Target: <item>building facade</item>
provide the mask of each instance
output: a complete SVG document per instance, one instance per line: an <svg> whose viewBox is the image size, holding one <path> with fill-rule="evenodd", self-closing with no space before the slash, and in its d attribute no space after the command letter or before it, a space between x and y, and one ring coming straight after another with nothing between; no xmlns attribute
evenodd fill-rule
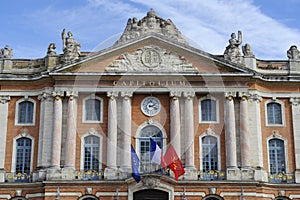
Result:
<svg viewBox="0 0 300 200"><path fill-rule="evenodd" d="M100 199L166 199L233 200L244 199L279 200L300 199L300 53L295 45L287 51L288 60L259 60L253 54L249 44L243 44L241 31L237 36L233 33L223 55L213 55L190 46L172 22L159 17L152 9L143 19L129 19L123 34L113 46L97 52L81 52L79 43L73 37L72 33L64 29L62 34L63 54L56 54L56 44L50 43L46 57L39 59L13 59L12 49L6 45L0 52L0 128L0 199L24 200L29 199L93 200ZM158 144L164 153L171 143L182 161L186 173L175 181L173 172L150 162L150 137ZM131 144L134 147L140 161L141 182L137 183L131 176Z"/></svg>

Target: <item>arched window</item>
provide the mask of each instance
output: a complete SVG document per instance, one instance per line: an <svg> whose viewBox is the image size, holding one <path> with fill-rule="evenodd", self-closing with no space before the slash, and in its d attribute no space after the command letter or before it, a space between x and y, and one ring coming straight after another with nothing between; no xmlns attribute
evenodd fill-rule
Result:
<svg viewBox="0 0 300 200"><path fill-rule="evenodd" d="M17 111L18 109L17 116L17 124L34 124L34 103L32 101L26 100L27 101L22 101L17 104Z"/></svg>
<svg viewBox="0 0 300 200"><path fill-rule="evenodd" d="M277 197L273 200L290 200L290 198L281 196L282 197Z"/></svg>
<svg viewBox="0 0 300 200"><path fill-rule="evenodd" d="M83 121L86 122L94 123L95 122L102 122L102 118L103 102L101 98L96 97L94 98L88 98L84 100L83 109Z"/></svg>
<svg viewBox="0 0 300 200"><path fill-rule="evenodd" d="M158 168L160 167L150 163L150 138L152 138L162 150L163 146L162 134L161 130L159 128L153 125L150 125L143 128L140 133L139 144L139 149L141 165L142 171L150 172L160 169Z"/></svg>
<svg viewBox="0 0 300 200"><path fill-rule="evenodd" d="M217 138L216 138L212 136L206 136L202 138L202 163L203 171L212 170L218 170L218 149Z"/></svg>
<svg viewBox="0 0 300 200"><path fill-rule="evenodd" d="M98 171L100 167L100 161L99 163L100 157L100 138L96 136L92 135L91 135L84 138L84 170L96 170Z"/></svg>
<svg viewBox="0 0 300 200"><path fill-rule="evenodd" d="M204 122L213 122L217 121L217 112L216 101L212 99L205 99L201 101L201 121Z"/></svg>
<svg viewBox="0 0 300 200"><path fill-rule="evenodd" d="M26 198L22 197L14 197L9 200L28 200Z"/></svg>
<svg viewBox="0 0 300 200"><path fill-rule="evenodd" d="M205 197L204 196L203 200L223 200L223 198L217 195L209 195Z"/></svg>
<svg viewBox="0 0 300 200"><path fill-rule="evenodd" d="M281 104L274 102L272 102L267 104L267 117L268 123L269 125L274 124L283 124L282 117L282 108Z"/></svg>
<svg viewBox="0 0 300 200"><path fill-rule="evenodd" d="M31 159L32 143L31 139L24 137L23 137L16 140L16 165L15 172L18 173L25 173L29 174L30 173Z"/></svg>
<svg viewBox="0 0 300 200"><path fill-rule="evenodd" d="M276 174L281 173L286 171L285 166L285 156L284 145L284 141L280 139L273 139L269 140L269 162L270 174Z"/></svg>
<svg viewBox="0 0 300 200"><path fill-rule="evenodd" d="M99 199L95 196L91 195L85 195L81 197L77 200L97 200Z"/></svg>

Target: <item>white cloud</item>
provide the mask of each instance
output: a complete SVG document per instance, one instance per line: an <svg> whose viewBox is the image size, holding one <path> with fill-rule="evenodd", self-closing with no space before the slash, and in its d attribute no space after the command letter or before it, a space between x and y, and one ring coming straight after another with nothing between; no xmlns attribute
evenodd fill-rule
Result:
<svg viewBox="0 0 300 200"><path fill-rule="evenodd" d="M100 0L86 0L86 4L81 7L64 8L64 9L50 6L45 9L35 12L29 16L35 20L30 24L35 24L41 28L44 33L53 34L47 38L55 38L59 50L60 40L60 32L64 27L72 31L75 37L81 44L83 50L91 51L96 47L102 46L101 42L114 35L124 31L128 17L136 17L140 19L145 16L147 11L152 8L156 11L158 15L164 18L170 18L181 32L188 38L196 43L203 50L213 54L222 54L227 44L231 33L240 30L243 32L243 43L249 43L257 58L266 59L286 59L286 50L293 44L300 45L300 30L289 28L262 13L259 8L254 5L252 0L161 0Z"/></svg>

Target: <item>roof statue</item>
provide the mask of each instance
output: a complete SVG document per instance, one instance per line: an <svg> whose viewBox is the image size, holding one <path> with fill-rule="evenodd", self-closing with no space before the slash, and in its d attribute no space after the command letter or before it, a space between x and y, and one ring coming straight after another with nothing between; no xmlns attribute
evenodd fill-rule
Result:
<svg viewBox="0 0 300 200"><path fill-rule="evenodd" d="M57 55L55 48L56 50L56 44L54 43L50 43L48 47L47 54L47 56L52 56Z"/></svg>
<svg viewBox="0 0 300 200"><path fill-rule="evenodd" d="M287 52L287 56L290 60L299 61L300 59L300 51L298 50L296 45L292 45L288 51Z"/></svg>
<svg viewBox="0 0 300 200"><path fill-rule="evenodd" d="M246 43L243 47L242 45L242 51L245 57L255 57L251 49L251 48L250 44Z"/></svg>
<svg viewBox="0 0 300 200"><path fill-rule="evenodd" d="M122 35L118 41L117 40L116 44L124 43L147 35L151 33L157 34L165 37L172 41L179 42L184 44L188 44L184 38L181 33L176 27L170 19L165 20L165 19L158 17L153 9L150 9L150 10L147 14L143 19L139 20L136 18L131 19L130 17L128 20L127 25Z"/></svg>
<svg viewBox="0 0 300 200"><path fill-rule="evenodd" d="M73 61L78 60L81 53L80 52L81 45L73 38L73 33L69 31L66 35L66 29L63 29L62 35L63 47L63 51L64 53L62 61L65 63L68 63Z"/></svg>
<svg viewBox="0 0 300 200"><path fill-rule="evenodd" d="M240 49L240 45L242 42L242 32L240 31L238 31L238 39L236 39L236 34L234 33L231 34L231 38L229 40L229 44L224 52L224 59L227 60L238 63L241 63L241 56Z"/></svg>
<svg viewBox="0 0 300 200"><path fill-rule="evenodd" d="M13 55L13 49L11 49L7 44L5 47L0 50L0 59L12 59Z"/></svg>

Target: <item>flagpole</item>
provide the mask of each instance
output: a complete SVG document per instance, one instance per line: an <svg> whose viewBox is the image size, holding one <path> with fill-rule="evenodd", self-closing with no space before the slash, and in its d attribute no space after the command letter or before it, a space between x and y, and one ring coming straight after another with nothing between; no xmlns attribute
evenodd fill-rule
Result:
<svg viewBox="0 0 300 200"><path fill-rule="evenodd" d="M187 200L186 195L186 187L184 187L183 198L182 200Z"/></svg>
<svg viewBox="0 0 300 200"><path fill-rule="evenodd" d="M116 196L114 200L119 200L118 197L118 186L116 186Z"/></svg>

